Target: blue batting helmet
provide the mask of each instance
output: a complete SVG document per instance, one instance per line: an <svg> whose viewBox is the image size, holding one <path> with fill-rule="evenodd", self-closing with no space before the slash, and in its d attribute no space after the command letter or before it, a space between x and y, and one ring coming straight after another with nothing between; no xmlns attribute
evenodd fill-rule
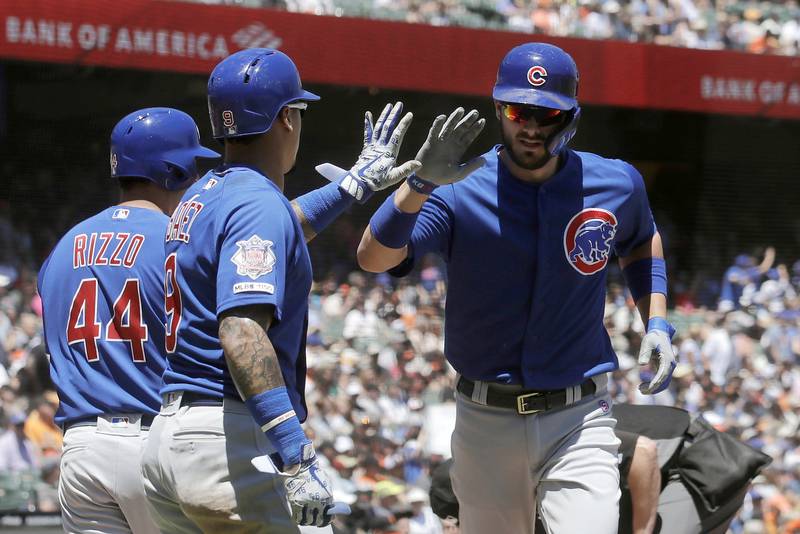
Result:
<svg viewBox="0 0 800 534"><path fill-rule="evenodd" d="M303 89L298 71L292 60L285 54L276 50L264 48L252 48L235 53L221 61L213 70L208 82L208 103L213 135L216 139L237 137L265 133L270 129L281 108L294 101L318 101L320 97Z"/></svg>
<svg viewBox="0 0 800 534"><path fill-rule="evenodd" d="M503 59L498 70L497 79L493 91L493 97L495 101L553 108L571 112L563 127L554 133L548 141L548 148L552 154L557 154L575 134L580 113L577 97L579 77L577 67L571 56L556 46L544 43L526 43L512 49Z"/></svg>
<svg viewBox="0 0 800 534"><path fill-rule="evenodd" d="M197 178L196 158L219 158L219 153L201 146L198 127L189 115L176 109L159 107L142 109L129 114L117 123L111 133L111 176L117 178L130 177L148 179L166 190L177 190L185 188Z"/></svg>

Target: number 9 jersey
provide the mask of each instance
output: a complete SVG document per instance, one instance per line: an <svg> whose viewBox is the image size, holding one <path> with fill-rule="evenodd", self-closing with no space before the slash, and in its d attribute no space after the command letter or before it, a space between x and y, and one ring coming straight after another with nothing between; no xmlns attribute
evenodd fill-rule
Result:
<svg viewBox="0 0 800 534"><path fill-rule="evenodd" d="M38 285L43 307L45 338L50 356L50 371L61 400L55 422L62 424L91 418L104 413L128 413L157 414L162 402L158 392L165 366L164 345L165 327L163 272L165 259L163 238L168 222L166 215L146 208L114 206L76 225L58 243L39 271Z"/></svg>

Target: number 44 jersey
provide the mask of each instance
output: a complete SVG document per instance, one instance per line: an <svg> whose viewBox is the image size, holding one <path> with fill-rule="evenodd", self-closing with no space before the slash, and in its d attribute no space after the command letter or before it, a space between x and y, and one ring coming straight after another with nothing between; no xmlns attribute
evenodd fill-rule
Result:
<svg viewBox="0 0 800 534"><path fill-rule="evenodd" d="M60 240L39 271L38 285L43 307L45 338L50 357L50 371L61 401L55 422L63 423L85 419L104 413L157 413L161 403L158 391L165 366L164 348L165 324L163 275L165 258L164 239L168 219L164 214L149 209L125 206L114 206L76 225Z"/></svg>

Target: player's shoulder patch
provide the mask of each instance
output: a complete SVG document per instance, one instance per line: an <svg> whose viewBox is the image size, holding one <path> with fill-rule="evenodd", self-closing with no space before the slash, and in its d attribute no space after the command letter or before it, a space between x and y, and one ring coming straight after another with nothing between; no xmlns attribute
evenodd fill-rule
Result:
<svg viewBox="0 0 800 534"><path fill-rule="evenodd" d="M237 267L237 274L248 277L254 280L273 271L275 265L277 260L273 250L274 242L267 240L263 240L259 236L254 234L250 239L236 242L238 248L231 260Z"/></svg>

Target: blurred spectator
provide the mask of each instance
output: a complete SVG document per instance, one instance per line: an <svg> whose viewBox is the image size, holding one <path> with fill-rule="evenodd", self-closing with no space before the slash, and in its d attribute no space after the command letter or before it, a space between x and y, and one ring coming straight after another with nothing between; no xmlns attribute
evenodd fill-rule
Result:
<svg viewBox="0 0 800 534"><path fill-rule="evenodd" d="M24 429L26 418L24 413L18 412L12 414L9 418L9 423L7 429L0 437L0 473L37 470L39 465L38 454L35 446L26 436Z"/></svg>
<svg viewBox="0 0 800 534"><path fill-rule="evenodd" d="M736 257L733 265L728 268L723 276L722 289L719 305L719 310L723 312L739 308L748 304L762 275L766 274L771 268L775 258L775 249L769 246L760 265L756 265L756 260L753 256L746 254L741 254Z"/></svg>
<svg viewBox="0 0 800 534"><path fill-rule="evenodd" d="M63 436L60 428L54 420L58 405L57 395L51 391L46 394L44 398L37 399L34 404L34 409L30 414L24 426L26 436L37 446L44 456L52 458L60 456L63 446Z"/></svg>
<svg viewBox="0 0 800 534"><path fill-rule="evenodd" d="M393 2L386 0L187 0L196 2L235 4L250 7L271 7L309 14L379 18L440 26L484 27L545 35L617 40L704 49L729 49L762 54L797 55L800 51L800 9L796 0L757 3L747 0L543 0L533 2L518 0L467 0L463 2L448 0L401 0Z"/></svg>
<svg viewBox="0 0 800 534"><path fill-rule="evenodd" d="M409 520L409 530L410 534L442 534L443 531L441 521L433 512L428 503L428 493L419 488L411 488L407 494L407 501L411 505L413 515Z"/></svg>
<svg viewBox="0 0 800 534"><path fill-rule="evenodd" d="M705 338L701 350L701 356L707 364L706 369L710 371L711 380L715 384L720 386L724 384L728 372L733 364L734 356L734 350L730 334L724 327L725 323L725 316L721 314L714 314L708 316L705 328Z"/></svg>

